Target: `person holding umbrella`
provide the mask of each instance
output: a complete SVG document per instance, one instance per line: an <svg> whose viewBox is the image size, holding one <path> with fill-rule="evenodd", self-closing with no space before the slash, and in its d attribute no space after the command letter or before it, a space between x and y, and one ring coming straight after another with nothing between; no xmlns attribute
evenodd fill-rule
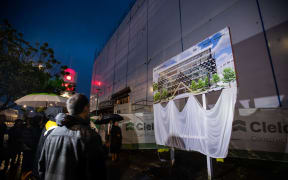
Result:
<svg viewBox="0 0 288 180"><path fill-rule="evenodd" d="M106 146L108 149L109 147L109 151L112 155L112 161L115 161L119 159L119 155L122 144L122 133L121 129L118 125L118 122L123 120L124 118L121 116L117 114L108 114L102 115L101 113L101 117L93 123L100 125L104 124L108 124L107 130L105 134Z"/></svg>
<svg viewBox="0 0 288 180"><path fill-rule="evenodd" d="M119 160L119 156L122 144L122 133L121 129L118 125L118 121L113 121L113 123L110 133L110 151L112 155L112 161L116 161Z"/></svg>

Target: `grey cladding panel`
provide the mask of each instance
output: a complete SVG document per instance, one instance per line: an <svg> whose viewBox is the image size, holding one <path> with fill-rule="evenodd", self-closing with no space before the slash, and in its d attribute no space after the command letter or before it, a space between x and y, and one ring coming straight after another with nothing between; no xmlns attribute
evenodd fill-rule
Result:
<svg viewBox="0 0 288 180"><path fill-rule="evenodd" d="M123 78L126 78L126 74L127 62L127 58L123 58L125 59L122 59L116 64L115 69L116 73L115 71L115 78L117 81Z"/></svg>
<svg viewBox="0 0 288 180"><path fill-rule="evenodd" d="M183 36L186 36L192 32L196 30L202 26L208 23L215 17L222 13L233 6L238 0L219 0L215 1L207 0L196 1L186 0L180 0L181 2L181 9L183 29Z"/></svg>
<svg viewBox="0 0 288 180"><path fill-rule="evenodd" d="M181 51L181 44L176 42L180 42L181 36L180 27L179 8L178 1L162 0L157 1L150 1L148 15L148 57L156 61L161 61L175 55ZM172 51L174 53L171 53L171 49Z"/></svg>
<svg viewBox="0 0 288 180"><path fill-rule="evenodd" d="M261 9L264 22L265 28L268 29L286 22L288 19L288 1L286 0L259 0L259 4Z"/></svg>
<svg viewBox="0 0 288 180"><path fill-rule="evenodd" d="M279 90L280 95L282 99L282 103L283 107L288 107L288 73L287 69L288 65L288 1L284 0L278 0L276 4L274 1L263 0L259 0L259 2L262 14L267 35L267 39L268 41L271 54L272 61L274 66L275 74Z"/></svg>
<svg viewBox="0 0 288 180"><path fill-rule="evenodd" d="M147 7L145 2L142 6L138 7L136 15L135 13L131 21L130 34L129 48L128 63L128 73L132 73L137 70L143 66L147 59L147 32L146 23L147 17L146 19L147 12Z"/></svg>
<svg viewBox="0 0 288 180"><path fill-rule="evenodd" d="M213 14L203 15L205 20L199 20L199 18L194 19L194 16L197 17L204 13L201 11L197 11L198 7L194 7L188 3L187 4L184 2L191 2L187 0L182 3L183 20L182 20L184 36L184 50L199 42L211 35L228 26L231 30L232 36L232 42L237 43L257 34L261 32L261 27L259 15L257 10L257 6L255 1L247 0L238 0L232 4L228 2L227 9L222 9L222 7L212 6L206 3L201 6L206 6L211 10L218 7L218 14ZM198 23L198 26L194 24L194 21L201 21L201 23Z"/></svg>

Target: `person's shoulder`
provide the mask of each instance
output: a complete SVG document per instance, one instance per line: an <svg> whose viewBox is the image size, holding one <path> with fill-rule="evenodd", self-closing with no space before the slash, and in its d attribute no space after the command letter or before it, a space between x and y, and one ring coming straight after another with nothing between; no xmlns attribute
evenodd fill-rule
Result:
<svg viewBox="0 0 288 180"><path fill-rule="evenodd" d="M116 126L117 130L121 130L122 129L118 126Z"/></svg>
<svg viewBox="0 0 288 180"><path fill-rule="evenodd" d="M81 139L85 140L85 141L89 140L87 141L92 140L93 142L93 138L95 141L95 139L99 140L97 139L101 139L100 135L94 130L89 126L82 126L80 129Z"/></svg>
<svg viewBox="0 0 288 180"><path fill-rule="evenodd" d="M81 126L80 130L82 131L86 134L91 136L95 136L100 135L98 133L89 126Z"/></svg>
<svg viewBox="0 0 288 180"><path fill-rule="evenodd" d="M62 136L66 136L69 135L69 132L67 132L67 128L63 126L58 126L52 129L50 129L44 132L46 133L43 133L47 136L47 140L49 137L49 139L58 137Z"/></svg>

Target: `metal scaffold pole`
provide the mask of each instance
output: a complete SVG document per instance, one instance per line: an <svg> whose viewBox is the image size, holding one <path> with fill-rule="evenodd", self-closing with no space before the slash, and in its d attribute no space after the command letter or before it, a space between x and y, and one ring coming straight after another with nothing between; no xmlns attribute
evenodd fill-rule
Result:
<svg viewBox="0 0 288 180"><path fill-rule="evenodd" d="M210 156L206 156L207 166L208 180L212 180L213 176L213 167L212 158ZM202 98L203 106L204 109L207 109L206 99L206 95L204 94L202 94Z"/></svg>

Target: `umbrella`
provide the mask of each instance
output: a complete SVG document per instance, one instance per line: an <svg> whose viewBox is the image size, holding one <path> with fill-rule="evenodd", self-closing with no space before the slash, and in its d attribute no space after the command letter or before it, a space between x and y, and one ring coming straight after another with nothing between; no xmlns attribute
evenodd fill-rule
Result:
<svg viewBox="0 0 288 180"><path fill-rule="evenodd" d="M53 107L49 107L44 111L45 115L48 119L56 121L55 120L55 118L57 114L62 113L63 113L63 107L55 106Z"/></svg>
<svg viewBox="0 0 288 180"><path fill-rule="evenodd" d="M41 93L37 93L39 94L30 94L23 97L15 101L16 104L25 106L36 107L40 107L57 106L66 106L66 104L67 98L62 97L55 94Z"/></svg>
<svg viewBox="0 0 288 180"><path fill-rule="evenodd" d="M99 120L97 120L93 123L98 124L106 124L110 122L111 121L115 122L116 121L120 121L124 119L123 117L117 114L110 114L106 115L103 115L101 119Z"/></svg>

